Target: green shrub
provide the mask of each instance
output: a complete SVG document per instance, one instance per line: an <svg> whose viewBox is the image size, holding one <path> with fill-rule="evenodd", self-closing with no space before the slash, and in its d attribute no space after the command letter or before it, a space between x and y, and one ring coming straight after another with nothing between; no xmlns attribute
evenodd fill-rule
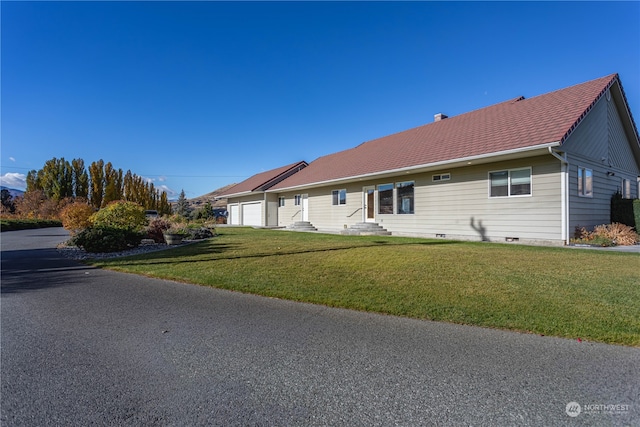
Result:
<svg viewBox="0 0 640 427"><path fill-rule="evenodd" d="M2 232L7 231L12 231L29 229L33 229L53 227L61 227L63 222L56 220L34 219L16 219L2 218L0 221L0 229Z"/></svg>
<svg viewBox="0 0 640 427"><path fill-rule="evenodd" d="M187 230L189 234L186 239L195 240L199 240L214 237L214 233L208 228L204 227L199 227L195 228L188 228Z"/></svg>
<svg viewBox="0 0 640 427"><path fill-rule="evenodd" d="M145 215L144 208L136 203L123 201L114 201L90 217L93 227L111 228L127 230L140 230L145 227L147 223L147 219Z"/></svg>
<svg viewBox="0 0 640 427"><path fill-rule="evenodd" d="M86 250L88 252L115 252L137 247L144 236L144 233L137 231L111 227L100 227L92 226L78 233L71 239L71 243Z"/></svg>
<svg viewBox="0 0 640 427"><path fill-rule="evenodd" d="M637 229L637 225L634 216L634 201L631 199L623 199L621 192L616 192L611 199L611 206L610 217L611 223L620 223Z"/></svg>

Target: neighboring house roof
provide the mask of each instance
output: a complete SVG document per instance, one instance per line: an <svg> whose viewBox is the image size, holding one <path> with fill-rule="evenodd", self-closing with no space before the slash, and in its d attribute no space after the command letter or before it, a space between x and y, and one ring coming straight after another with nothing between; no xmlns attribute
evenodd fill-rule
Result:
<svg viewBox="0 0 640 427"><path fill-rule="evenodd" d="M379 174L390 171L410 170L419 167L443 165L458 160L543 148L561 145L599 99L619 78L616 73L595 80L527 99L520 97L484 108L363 143L354 148L318 158L303 170L272 186L270 191L280 190ZM630 118L637 139L637 130L629 113Z"/></svg>
<svg viewBox="0 0 640 427"><path fill-rule="evenodd" d="M219 197L226 197L237 196L254 192L264 191L295 173L306 167L309 164L305 161L300 161L295 163L267 171L254 175L247 179L227 189L222 193L217 196Z"/></svg>

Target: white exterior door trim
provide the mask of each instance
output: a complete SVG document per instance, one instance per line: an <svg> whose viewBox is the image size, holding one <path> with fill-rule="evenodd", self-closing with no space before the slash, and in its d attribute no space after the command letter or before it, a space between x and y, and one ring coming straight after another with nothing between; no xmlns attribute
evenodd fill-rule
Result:
<svg viewBox="0 0 640 427"><path fill-rule="evenodd" d="M375 222L375 186L364 186L363 189L362 205L363 217L363 222Z"/></svg>
<svg viewBox="0 0 640 427"><path fill-rule="evenodd" d="M309 217L308 214L309 210L308 203L308 194L302 194L301 197L301 213L302 221L309 221Z"/></svg>

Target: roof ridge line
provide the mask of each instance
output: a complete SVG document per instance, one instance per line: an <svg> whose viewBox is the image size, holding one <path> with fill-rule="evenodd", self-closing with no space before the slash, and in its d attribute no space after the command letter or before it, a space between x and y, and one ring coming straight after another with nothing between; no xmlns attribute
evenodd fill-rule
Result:
<svg viewBox="0 0 640 427"><path fill-rule="evenodd" d="M574 123L567 131L561 139L559 144L563 144L566 140L577 127L586 116L593 108L595 105L602 97L611 87L616 81L619 81L619 76L616 72L615 74L606 77L611 77L609 81L592 102L578 118ZM578 86L579 85L575 85L571 87ZM586 82L582 84L590 83ZM594 81L599 79L594 79Z"/></svg>

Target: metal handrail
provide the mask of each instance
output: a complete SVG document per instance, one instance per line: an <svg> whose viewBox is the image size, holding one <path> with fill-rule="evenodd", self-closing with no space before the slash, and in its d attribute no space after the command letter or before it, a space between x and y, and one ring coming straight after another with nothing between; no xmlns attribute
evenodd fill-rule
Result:
<svg viewBox="0 0 640 427"><path fill-rule="evenodd" d="M351 217L359 211L363 209L361 206L360 208L359 208L351 214L346 217L349 218Z"/></svg>

